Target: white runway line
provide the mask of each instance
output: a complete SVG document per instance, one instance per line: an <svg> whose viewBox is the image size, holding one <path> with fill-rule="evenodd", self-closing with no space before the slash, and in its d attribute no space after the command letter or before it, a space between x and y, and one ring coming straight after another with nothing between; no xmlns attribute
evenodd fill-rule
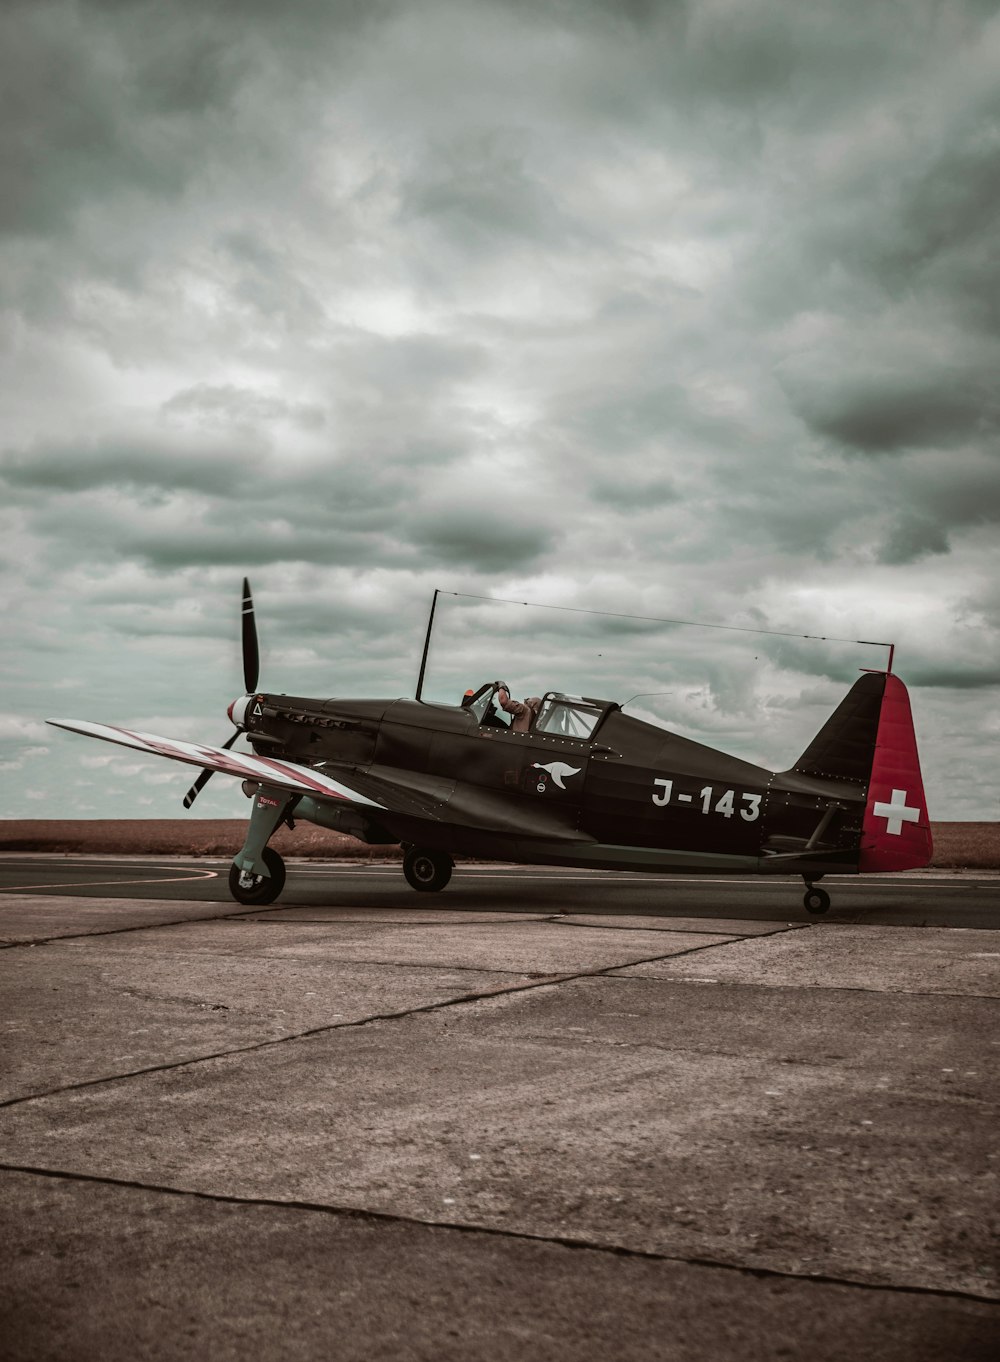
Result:
<svg viewBox="0 0 1000 1362"><path fill-rule="evenodd" d="M73 887L99 887L133 885L154 885L195 881L201 879L214 879L219 878L217 871L197 869L183 875L165 878L148 876L142 879L126 880L121 879L101 881L86 880L73 882L64 881L53 884L34 884L7 886L0 888L0 893L25 892L40 890L62 889Z"/></svg>

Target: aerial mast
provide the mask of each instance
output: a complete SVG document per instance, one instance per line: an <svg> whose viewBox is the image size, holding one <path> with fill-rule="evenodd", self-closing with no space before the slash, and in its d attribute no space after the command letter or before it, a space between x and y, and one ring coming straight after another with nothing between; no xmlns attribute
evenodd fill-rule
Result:
<svg viewBox="0 0 1000 1362"><path fill-rule="evenodd" d="M435 589L432 600L417 683L415 698L419 702L422 697L422 691L432 631L437 598L440 590Z"/></svg>

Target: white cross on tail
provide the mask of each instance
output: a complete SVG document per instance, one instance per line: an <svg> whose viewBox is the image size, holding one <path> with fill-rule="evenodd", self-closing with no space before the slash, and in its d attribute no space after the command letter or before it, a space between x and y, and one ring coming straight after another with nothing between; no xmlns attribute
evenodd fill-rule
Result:
<svg viewBox="0 0 1000 1362"><path fill-rule="evenodd" d="M920 808L908 806L906 802L907 794L905 790L893 789L891 803L875 802L873 806L873 812L875 816L887 818L887 833L894 835L901 835L903 822L917 822L920 814Z"/></svg>

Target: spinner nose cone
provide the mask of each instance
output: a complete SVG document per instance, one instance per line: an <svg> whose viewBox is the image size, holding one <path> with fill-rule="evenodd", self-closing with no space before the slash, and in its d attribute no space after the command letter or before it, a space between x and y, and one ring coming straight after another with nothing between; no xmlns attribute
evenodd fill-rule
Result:
<svg viewBox="0 0 1000 1362"><path fill-rule="evenodd" d="M246 725L246 719L253 697L249 695L244 695L233 701L227 708L228 717L237 729L244 729Z"/></svg>

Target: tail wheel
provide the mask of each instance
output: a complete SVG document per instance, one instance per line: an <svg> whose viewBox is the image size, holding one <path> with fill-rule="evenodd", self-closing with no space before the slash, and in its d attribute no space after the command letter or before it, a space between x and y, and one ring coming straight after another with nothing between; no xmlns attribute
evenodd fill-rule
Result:
<svg viewBox="0 0 1000 1362"><path fill-rule="evenodd" d="M451 878L453 863L451 857L442 852L425 850L411 847L405 854L403 860L403 873L409 884L416 890L422 892L437 892L444 888Z"/></svg>
<svg viewBox="0 0 1000 1362"><path fill-rule="evenodd" d="M823 915L829 910L831 903L830 895L822 889L811 886L806 891L803 900L804 908L812 915Z"/></svg>
<svg viewBox="0 0 1000 1362"><path fill-rule="evenodd" d="M232 897L238 902L245 905L266 905L277 899L285 885L286 875L285 865L281 856L268 846L262 853L262 859L267 870L267 875L257 875L243 872L234 864L230 867L229 878L229 887Z"/></svg>

